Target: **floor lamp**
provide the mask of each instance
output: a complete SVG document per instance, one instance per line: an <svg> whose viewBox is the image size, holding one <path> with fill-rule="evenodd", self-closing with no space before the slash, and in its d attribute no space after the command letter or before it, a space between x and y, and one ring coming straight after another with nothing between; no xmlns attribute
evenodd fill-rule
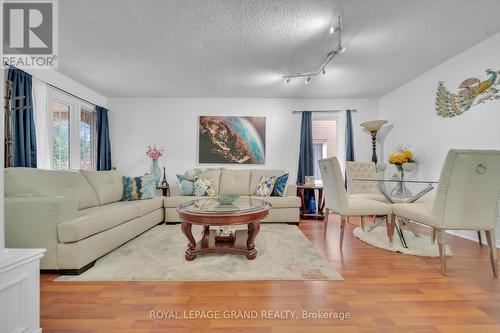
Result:
<svg viewBox="0 0 500 333"><path fill-rule="evenodd" d="M370 134L372 138L372 162L376 163L377 164L376 143L376 137L378 132L383 125L387 123L387 121L385 120L375 120L371 121L367 121L359 125L362 127L366 129Z"/></svg>

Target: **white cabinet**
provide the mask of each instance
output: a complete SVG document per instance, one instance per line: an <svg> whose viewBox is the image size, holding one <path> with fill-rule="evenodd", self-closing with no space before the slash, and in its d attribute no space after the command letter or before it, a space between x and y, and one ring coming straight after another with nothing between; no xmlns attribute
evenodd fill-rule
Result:
<svg viewBox="0 0 500 333"><path fill-rule="evenodd" d="M30 333L41 332L39 320L40 316L40 280L39 261L45 251L42 249L0 249L0 332L5 333Z"/></svg>

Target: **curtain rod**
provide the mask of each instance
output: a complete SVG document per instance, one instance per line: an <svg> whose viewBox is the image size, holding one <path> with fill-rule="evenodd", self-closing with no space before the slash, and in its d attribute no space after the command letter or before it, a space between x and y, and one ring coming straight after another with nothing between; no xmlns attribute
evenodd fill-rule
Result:
<svg viewBox="0 0 500 333"><path fill-rule="evenodd" d="M35 77L36 79L41 81L43 82L52 88L69 95L73 97L89 104L95 107L96 106L98 106L94 103L89 101L82 98L63 89L49 83L37 77ZM4 62L4 65L7 66L19 69L19 68L16 67L8 64L7 62Z"/></svg>
<svg viewBox="0 0 500 333"><path fill-rule="evenodd" d="M73 97L89 104L95 107L96 106L98 106L95 103L91 102L80 97L65 90L44 81L38 78L35 78L47 84L47 86L48 86L54 89L69 95Z"/></svg>
<svg viewBox="0 0 500 333"><path fill-rule="evenodd" d="M295 110L292 112L293 114L298 113L306 112L319 113L334 113L348 111L346 110ZM356 112L357 112L356 108L349 111Z"/></svg>

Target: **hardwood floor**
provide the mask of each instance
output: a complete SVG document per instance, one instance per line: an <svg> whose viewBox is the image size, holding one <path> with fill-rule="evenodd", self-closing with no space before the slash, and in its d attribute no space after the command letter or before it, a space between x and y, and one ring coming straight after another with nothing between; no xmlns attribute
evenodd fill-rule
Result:
<svg viewBox="0 0 500 333"><path fill-rule="evenodd" d="M448 277L439 275L439 258L425 258L393 253L371 247L352 237L353 225L347 225L343 254L338 249L339 220L331 216L327 237L323 238L322 222L302 221L299 227L329 261L344 277L345 281L275 281L253 282L52 282L56 275L41 275L41 323L44 333L78 332L82 333L169 332L244 332L299 333L337 332L341 333L440 332L445 333L500 332L500 281L492 277L487 247L480 248L477 243L452 236L447 237L454 256L448 259ZM349 313L351 318L343 320L319 319L150 319L150 311L188 311L192 310L247 311L280 310L301 311L333 311Z"/></svg>

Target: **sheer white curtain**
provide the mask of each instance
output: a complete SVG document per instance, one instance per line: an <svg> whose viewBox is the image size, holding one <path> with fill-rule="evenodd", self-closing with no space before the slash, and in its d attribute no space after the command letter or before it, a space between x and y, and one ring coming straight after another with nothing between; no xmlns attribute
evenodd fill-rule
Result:
<svg viewBox="0 0 500 333"><path fill-rule="evenodd" d="M47 84L39 79L33 78L33 102L36 132L37 152L37 167L43 169L48 169L52 168L52 163L51 120L47 104Z"/></svg>

